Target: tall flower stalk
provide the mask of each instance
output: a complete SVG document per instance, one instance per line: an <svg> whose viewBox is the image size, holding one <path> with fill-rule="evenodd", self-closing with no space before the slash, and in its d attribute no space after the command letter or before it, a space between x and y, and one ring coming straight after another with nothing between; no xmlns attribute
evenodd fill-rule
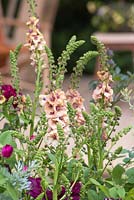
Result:
<svg viewBox="0 0 134 200"><path fill-rule="evenodd" d="M34 122L35 118L36 110L38 104L39 96L41 90L42 84L41 77L42 79L42 72L45 67L45 47L46 43L42 34L39 29L39 20L37 17L33 16L32 15L27 23L27 27L28 25L29 30L27 34L27 43L28 44L24 45L28 47L31 54L31 56L30 58L32 62L31 63L32 66L35 67L36 75L35 90L34 95L35 93L32 107L31 123L30 132L30 136L33 134L34 130Z"/></svg>

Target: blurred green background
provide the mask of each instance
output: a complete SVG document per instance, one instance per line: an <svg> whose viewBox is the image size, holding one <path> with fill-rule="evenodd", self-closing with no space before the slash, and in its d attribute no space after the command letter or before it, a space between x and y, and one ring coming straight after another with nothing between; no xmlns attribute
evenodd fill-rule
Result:
<svg viewBox="0 0 134 200"><path fill-rule="evenodd" d="M120 18L124 18L127 16L121 16L126 13L126 9L124 13L119 13L119 9L116 10L118 7L122 9L122 3L125 10L127 4L128 8L132 8L132 3L134 3L134 0L128 0L124 1L120 0L96 0L92 1L88 0L60 0L58 11L55 23L52 39L52 47L55 57L58 57L63 49L64 49L67 42L72 35L76 35L79 39L83 39L87 42L83 46L78 49L71 58L72 58L68 65L69 72L75 64L75 62L79 56L80 56L86 51L96 49L90 42L90 37L94 32L99 31L126 31L126 22L129 19L124 19L124 24L121 26L120 22L117 21L121 21ZM132 57L131 52L126 52L116 52L114 58L114 59L117 64L122 70L122 72L131 71L133 70L132 61ZM115 19L114 26L108 27L110 22L112 26L111 18L109 17L109 21L107 21L109 15L112 13L108 12L109 13L104 12L104 7L110 7L114 5L113 10L114 8L117 14L114 13L113 18ZM86 66L85 73L93 74L95 63L95 59ZM100 11L100 7L103 12L103 16L99 17L97 15ZM100 23L96 26L94 21L96 16L98 17L97 20ZM134 26L134 15L132 15L132 26ZM132 28L134 27L129 27L127 31L134 31ZM129 11L128 9L128 13L130 13Z"/></svg>

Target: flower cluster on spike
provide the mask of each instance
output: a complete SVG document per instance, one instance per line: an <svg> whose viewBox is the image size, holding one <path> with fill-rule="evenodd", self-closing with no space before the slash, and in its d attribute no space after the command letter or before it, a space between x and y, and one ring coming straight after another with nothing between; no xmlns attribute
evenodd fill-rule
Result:
<svg viewBox="0 0 134 200"><path fill-rule="evenodd" d="M44 108L45 113L46 111L46 116L48 120L48 131L46 135L45 135L47 143L47 144L49 143L54 146L57 146L59 137L57 131L57 124L60 124L64 130L65 136L68 134L69 128L69 119L67 113L67 105L66 107L67 102L65 94L61 89L56 89L58 90L53 91L50 93L46 95L40 95L39 97L41 106L45 107Z"/></svg>
<svg viewBox="0 0 134 200"><path fill-rule="evenodd" d="M27 25L29 28L29 30L27 34L27 44L24 45L28 47L31 54L30 59L32 60L31 64L32 66L36 66L37 64L37 59L38 61L37 55L37 51L39 56L39 57L41 60L44 66L45 49L46 42L45 41L42 33L40 32L39 27L39 19L34 16L32 16L27 23Z"/></svg>
<svg viewBox="0 0 134 200"><path fill-rule="evenodd" d="M95 101L97 101L101 99L105 100L104 101L104 103L108 103L112 102L113 98L113 89L111 88L112 78L112 77L108 70L101 70L97 72L97 76L98 76L100 82L99 83L99 84L93 92L93 95L92 96Z"/></svg>
<svg viewBox="0 0 134 200"><path fill-rule="evenodd" d="M67 100L76 111L75 119L79 125L83 125L85 121L84 116L83 118L82 111L86 110L85 109L84 104L83 105L84 100L80 95L78 91L73 89L69 89L68 91L67 89L66 96Z"/></svg>

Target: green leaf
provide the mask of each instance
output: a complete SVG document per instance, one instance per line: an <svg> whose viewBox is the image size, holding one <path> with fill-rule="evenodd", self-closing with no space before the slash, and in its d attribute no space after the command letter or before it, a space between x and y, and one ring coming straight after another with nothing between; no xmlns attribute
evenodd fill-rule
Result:
<svg viewBox="0 0 134 200"><path fill-rule="evenodd" d="M3 132L0 136L0 144L4 145L9 144L11 144L12 140L12 137L10 131L7 131Z"/></svg>
<svg viewBox="0 0 134 200"><path fill-rule="evenodd" d="M0 194L4 192L6 189L4 187L0 186Z"/></svg>
<svg viewBox="0 0 134 200"><path fill-rule="evenodd" d="M11 196L13 200L18 200L19 198L17 192L13 186L9 183L8 183L6 188L10 196Z"/></svg>
<svg viewBox="0 0 134 200"><path fill-rule="evenodd" d="M117 192L119 196L119 197L123 199L125 196L125 189L122 187L117 187Z"/></svg>
<svg viewBox="0 0 134 200"><path fill-rule="evenodd" d="M125 196L125 200L134 200L134 188L132 188L128 193L126 197Z"/></svg>
<svg viewBox="0 0 134 200"><path fill-rule="evenodd" d="M6 183L6 177L4 177L1 173L0 176L0 185L2 185Z"/></svg>
<svg viewBox="0 0 134 200"><path fill-rule="evenodd" d="M39 195L38 196L36 199L37 200L42 200L44 196L44 192Z"/></svg>
<svg viewBox="0 0 134 200"><path fill-rule="evenodd" d="M92 178L90 178L89 181L93 184L97 186L100 186L101 184L99 182Z"/></svg>
<svg viewBox="0 0 134 200"><path fill-rule="evenodd" d="M129 158L125 158L124 157L123 162L127 164L128 163L129 163L131 159Z"/></svg>
<svg viewBox="0 0 134 200"><path fill-rule="evenodd" d="M54 163L56 162L56 160L55 156L51 153L47 153L48 156L50 160Z"/></svg>
<svg viewBox="0 0 134 200"><path fill-rule="evenodd" d="M88 200L98 200L98 193L97 195L96 191L92 190L88 190L87 194L88 196Z"/></svg>
<svg viewBox="0 0 134 200"><path fill-rule="evenodd" d="M123 174L125 171L125 170L122 166L118 165L113 169L112 174L113 179L116 184L121 184L122 183L122 179L121 178Z"/></svg>
<svg viewBox="0 0 134 200"><path fill-rule="evenodd" d="M99 187L102 192L108 197L110 197L109 190L108 188L102 185L99 186Z"/></svg>
<svg viewBox="0 0 134 200"><path fill-rule="evenodd" d="M109 189L110 197L114 198L118 198L118 195L116 187L113 187Z"/></svg>
<svg viewBox="0 0 134 200"><path fill-rule="evenodd" d="M133 184L134 182L134 168L131 168L126 171L126 175L128 176L128 183L129 183Z"/></svg>
<svg viewBox="0 0 134 200"><path fill-rule="evenodd" d="M13 146L14 147L16 147L16 143L13 141L12 134L15 132L13 131L9 131L11 130L7 131L6 131L0 134L0 144L4 146L4 145L9 144Z"/></svg>

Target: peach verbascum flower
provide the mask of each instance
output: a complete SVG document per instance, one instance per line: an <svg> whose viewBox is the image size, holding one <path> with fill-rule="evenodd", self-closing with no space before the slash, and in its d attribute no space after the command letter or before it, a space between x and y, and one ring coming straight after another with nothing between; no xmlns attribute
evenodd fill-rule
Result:
<svg viewBox="0 0 134 200"><path fill-rule="evenodd" d="M110 82L108 81L112 82L113 80L112 81L112 76L109 72L104 70L101 70L97 72L97 74L98 78L102 81L107 81Z"/></svg>
<svg viewBox="0 0 134 200"><path fill-rule="evenodd" d="M36 66L37 55L37 51L39 55L40 53L40 57L43 63L43 65L45 65L44 62L45 53L45 49L46 41L45 41L42 33L40 32L39 27L39 19L34 16L32 16L27 23L27 25L29 28L29 30L27 34L27 44L25 44L29 49L29 50L31 53L30 59L32 60L31 65Z"/></svg>
<svg viewBox="0 0 134 200"><path fill-rule="evenodd" d="M45 139L46 143L50 145L50 144L54 146L55 148L58 144L59 137L58 135L57 128L57 124L60 124L62 127L64 131L66 137L68 135L69 129L69 121L67 113L67 108L66 104L67 102L65 94L61 89L56 89L58 90L53 91L50 93L46 95L40 95L39 97L40 105L43 106L45 113L46 111L46 115L48 122L48 131L46 135L45 134Z"/></svg>
<svg viewBox="0 0 134 200"><path fill-rule="evenodd" d="M99 84L93 92L93 95L92 96L95 101L99 100L103 98L105 103L112 102L113 98L113 89L110 87L112 86L110 86L104 82L103 82Z"/></svg>
<svg viewBox="0 0 134 200"><path fill-rule="evenodd" d="M81 96L77 90L69 89L66 93L67 100L76 111L76 113L75 120L76 120L78 124L83 125L85 122L85 120L82 114L82 110L83 111L85 110L84 103L83 105L84 100Z"/></svg>

